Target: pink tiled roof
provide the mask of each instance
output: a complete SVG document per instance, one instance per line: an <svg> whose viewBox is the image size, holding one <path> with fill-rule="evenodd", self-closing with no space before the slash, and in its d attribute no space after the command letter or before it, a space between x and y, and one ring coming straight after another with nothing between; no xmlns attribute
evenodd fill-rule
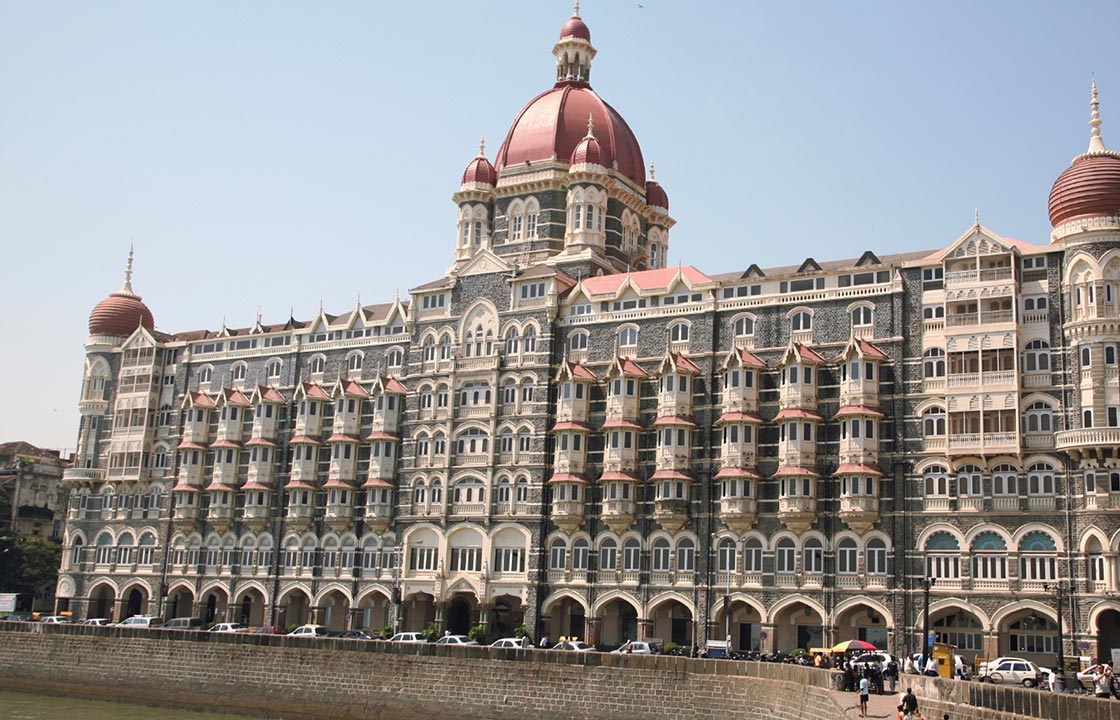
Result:
<svg viewBox="0 0 1120 720"><path fill-rule="evenodd" d="M760 480L761 476L753 468L737 467L725 467L720 469L714 477L717 479L744 478Z"/></svg>
<svg viewBox="0 0 1120 720"><path fill-rule="evenodd" d="M183 450L200 450L204 451L208 449L207 445L203 443L189 442L183 441L178 445L178 449Z"/></svg>
<svg viewBox="0 0 1120 720"><path fill-rule="evenodd" d="M352 380L347 380L342 382L342 393L348 397L357 397L364 398L369 396L369 393L358 383Z"/></svg>
<svg viewBox="0 0 1120 720"><path fill-rule="evenodd" d="M822 420L821 416L815 412L798 408L789 408L780 410L773 420L777 421L799 419L806 419L819 421Z"/></svg>
<svg viewBox="0 0 1120 720"><path fill-rule="evenodd" d="M214 401L210 396L205 393L199 392L192 392L190 396L193 406L201 408L216 408Z"/></svg>
<svg viewBox="0 0 1120 720"><path fill-rule="evenodd" d="M565 422L559 422L551 428L551 432L566 431L590 432L592 429L588 424L580 422L563 421Z"/></svg>
<svg viewBox="0 0 1120 720"><path fill-rule="evenodd" d="M211 448L218 449L218 448L229 449L239 449L242 447L240 442L223 439L215 440L211 445Z"/></svg>
<svg viewBox="0 0 1120 720"><path fill-rule="evenodd" d="M648 378L649 374L636 363L632 360L628 358L620 358L620 364L621 370L624 376L643 378Z"/></svg>
<svg viewBox="0 0 1120 720"><path fill-rule="evenodd" d="M884 417L884 413L877 407L861 405L847 405L841 407L833 417L838 418L856 416L865 416Z"/></svg>
<svg viewBox="0 0 1120 720"><path fill-rule="evenodd" d="M245 407L252 405L249 399L242 391L234 389L227 388L222 390L222 396L226 404Z"/></svg>
<svg viewBox="0 0 1120 720"><path fill-rule="evenodd" d="M691 475L687 473L675 470L667 469L657 470L650 479L653 480L686 480L691 481L692 479Z"/></svg>
<svg viewBox="0 0 1120 720"><path fill-rule="evenodd" d="M363 488L384 487L390 488L394 485L386 479L370 477L362 486Z"/></svg>
<svg viewBox="0 0 1120 720"><path fill-rule="evenodd" d="M716 424L744 423L759 424L763 422L761 418L753 413L735 412L723 413L717 420Z"/></svg>
<svg viewBox="0 0 1120 720"><path fill-rule="evenodd" d="M262 402L275 403L282 403L286 402L285 398L276 388L270 387L262 387L260 393Z"/></svg>
<svg viewBox="0 0 1120 720"><path fill-rule="evenodd" d="M587 480L583 477L579 475L568 473L555 473L548 481L549 484L555 483L566 482L587 484Z"/></svg>
<svg viewBox="0 0 1120 720"><path fill-rule="evenodd" d="M380 440L397 441L400 439L398 435L391 433L379 431L372 431L366 438L367 441L376 441Z"/></svg>
<svg viewBox="0 0 1120 720"><path fill-rule="evenodd" d="M316 383L304 382L302 386L303 391L308 399L327 400L331 400L329 393Z"/></svg>
<svg viewBox="0 0 1120 720"><path fill-rule="evenodd" d="M603 472L600 478L600 482L609 481L638 482L641 480L635 475L629 473L614 471Z"/></svg>
<svg viewBox="0 0 1120 720"><path fill-rule="evenodd" d="M809 468L789 466L783 466L776 471L772 477L776 478L783 477L804 477L819 478L820 474Z"/></svg>
<svg viewBox="0 0 1120 720"><path fill-rule="evenodd" d="M843 475L873 475L881 477L885 474L875 465L857 464L845 463L836 468L833 474L838 476Z"/></svg>
<svg viewBox="0 0 1120 720"><path fill-rule="evenodd" d="M676 281L678 274L691 286L706 285L713 283L712 279L691 265L678 268L668 268L590 277L583 280L581 286L585 294L592 298L614 297L628 280L641 292L667 291Z"/></svg>
<svg viewBox="0 0 1120 720"><path fill-rule="evenodd" d="M677 426L696 427L695 423L689 418L677 414L672 416L665 416L659 417L653 422L653 427Z"/></svg>
<svg viewBox="0 0 1120 720"><path fill-rule="evenodd" d="M395 378L391 377L383 377L382 380L385 393L404 395L408 392L405 386Z"/></svg>
<svg viewBox="0 0 1120 720"><path fill-rule="evenodd" d="M638 423L628 420L607 420L602 424L602 429L630 429L641 430L642 426Z"/></svg>
<svg viewBox="0 0 1120 720"><path fill-rule="evenodd" d="M595 381L599 378L585 366L579 363L568 362L567 364L571 376L575 379Z"/></svg>
<svg viewBox="0 0 1120 720"><path fill-rule="evenodd" d="M341 442L348 443L360 443L361 439L358 435L339 433L334 433L327 438L325 442L330 443Z"/></svg>
<svg viewBox="0 0 1120 720"><path fill-rule="evenodd" d="M303 435L297 435L290 440L290 444L302 444L321 445L322 442L321 438Z"/></svg>
<svg viewBox="0 0 1120 720"><path fill-rule="evenodd" d="M800 343L795 343L795 348L799 357L802 362L812 364L824 364L825 360L818 354L808 347Z"/></svg>
<svg viewBox="0 0 1120 720"><path fill-rule="evenodd" d="M766 363L748 350L744 349L739 349L738 351L740 360L743 366L764 369L767 367Z"/></svg>
<svg viewBox="0 0 1120 720"><path fill-rule="evenodd" d="M701 369L681 353L676 352L671 354L673 364L677 371L690 374L701 374Z"/></svg>
<svg viewBox="0 0 1120 720"><path fill-rule="evenodd" d="M254 437L247 441L246 446L251 447L257 446L264 447L270 447L274 448L278 446L275 441L263 438L258 438Z"/></svg>

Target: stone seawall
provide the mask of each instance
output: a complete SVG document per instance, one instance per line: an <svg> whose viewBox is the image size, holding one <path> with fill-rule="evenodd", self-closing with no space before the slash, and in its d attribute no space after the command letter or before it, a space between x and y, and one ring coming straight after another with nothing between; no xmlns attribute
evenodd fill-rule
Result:
<svg viewBox="0 0 1120 720"><path fill-rule="evenodd" d="M161 705L289 718L373 718L381 720L427 720L432 717L469 720L651 720L682 716L692 720L814 720L852 717L853 695L832 692L829 672L799 666L677 658L433 646L261 636L0 623L0 673L7 688ZM1019 715L1057 720L1120 720L1120 705L1087 698L1060 698L1071 701L1058 716L1059 703L1040 705L1046 693L913 677L928 717L940 719L942 712L951 712L953 720L1011 720ZM989 702L970 705L970 691L987 692Z"/></svg>

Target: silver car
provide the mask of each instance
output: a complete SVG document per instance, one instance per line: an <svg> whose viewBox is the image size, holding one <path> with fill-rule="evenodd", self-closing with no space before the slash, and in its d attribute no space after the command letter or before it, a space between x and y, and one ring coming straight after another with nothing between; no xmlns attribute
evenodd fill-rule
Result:
<svg viewBox="0 0 1120 720"><path fill-rule="evenodd" d="M1011 684L1020 684L1028 688L1037 687L1042 681L1042 673L1034 663L1021 658L1003 657L987 663L981 673L980 680L998 684L1004 683Z"/></svg>

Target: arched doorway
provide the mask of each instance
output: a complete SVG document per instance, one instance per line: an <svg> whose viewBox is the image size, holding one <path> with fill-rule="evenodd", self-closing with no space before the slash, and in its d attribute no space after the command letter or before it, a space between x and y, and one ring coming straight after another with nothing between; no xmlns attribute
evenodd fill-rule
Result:
<svg viewBox="0 0 1120 720"><path fill-rule="evenodd" d="M362 628L373 634L383 631L386 627L391 625L391 604L388 597L380 592L373 591L368 593L359 600L358 606L359 612L355 618L355 626Z"/></svg>
<svg viewBox="0 0 1120 720"><path fill-rule="evenodd" d="M115 618L114 614L115 592L111 586L103 584L96 587L91 594L89 598L89 618L104 618L112 620L122 620L125 618Z"/></svg>
<svg viewBox="0 0 1120 720"><path fill-rule="evenodd" d="M524 624L524 611L521 605L520 597L502 596L494 600L489 629L491 636L496 638L513 637L514 629Z"/></svg>
<svg viewBox="0 0 1120 720"><path fill-rule="evenodd" d="M586 626L584 605L571 597L565 597L552 604L550 612L550 624L546 629L552 639L562 637L586 639Z"/></svg>
<svg viewBox="0 0 1120 720"><path fill-rule="evenodd" d="M691 649L693 634L693 614L684 604L677 600L672 599L661 603L652 609L650 613L652 638L659 639L666 643L671 642Z"/></svg>
<svg viewBox="0 0 1120 720"><path fill-rule="evenodd" d="M613 647L619 647L629 640L638 640L638 612L634 605L623 599L615 599L603 606L600 611L600 636L597 640L597 644Z"/></svg>
<svg viewBox="0 0 1120 720"><path fill-rule="evenodd" d="M235 603L234 619L243 624L251 626L259 626L264 624L264 597L260 590L252 587L242 592L239 601Z"/></svg>
<svg viewBox="0 0 1120 720"><path fill-rule="evenodd" d="M807 650L811 647L821 647L823 643L823 628L824 620L820 613L804 602L794 602L775 613L774 620L775 635L773 650L789 652L799 648Z"/></svg>
<svg viewBox="0 0 1120 720"><path fill-rule="evenodd" d="M421 592L412 594L402 602L401 608L403 615L401 622L401 631L419 632L425 630L428 624L435 621L435 604L433 595Z"/></svg>
<svg viewBox="0 0 1120 720"><path fill-rule="evenodd" d="M1055 620L1044 611L1027 608L1011 614L1002 620L999 630L1000 639L999 644L1000 654L1020 657L1044 667L1053 668L1056 662L1058 647L1058 628Z"/></svg>
<svg viewBox="0 0 1120 720"><path fill-rule="evenodd" d="M864 604L855 604L842 611L836 618L835 625L836 629L832 644L837 644L850 640L859 640L870 643L880 650L888 650L888 636L887 621L883 614L871 606Z"/></svg>
<svg viewBox="0 0 1120 720"><path fill-rule="evenodd" d="M282 628L296 627L309 623L310 597L301 589L296 588L290 591L281 599L280 606L279 623Z"/></svg>
<svg viewBox="0 0 1120 720"><path fill-rule="evenodd" d="M228 622L231 618L228 617L228 595L222 588L214 588L204 594L202 601L202 610L201 617L207 623Z"/></svg>
<svg viewBox="0 0 1120 720"><path fill-rule="evenodd" d="M165 619L169 619L194 616L194 595L187 587L179 587L172 591L165 602Z"/></svg>
<svg viewBox="0 0 1120 720"><path fill-rule="evenodd" d="M464 596L458 595L450 601L445 619L446 630L454 634L464 635L468 633L473 623L473 611L471 601Z"/></svg>
<svg viewBox="0 0 1120 720"><path fill-rule="evenodd" d="M979 619L963 609L950 608L939 612L931 612L931 632L935 634L937 642L952 645L957 648L958 653L971 665L975 667L975 656L984 654L984 640L983 625Z"/></svg>
<svg viewBox="0 0 1120 720"><path fill-rule="evenodd" d="M322 598L318 608L318 622L332 631L341 631L347 629L350 604L348 598L338 590L333 590Z"/></svg>
<svg viewBox="0 0 1120 720"><path fill-rule="evenodd" d="M729 608L726 613L721 606L715 614L715 620L711 633L711 640L723 640L730 634L732 649L744 651L761 651L761 616L758 610L740 600L730 602Z"/></svg>
<svg viewBox="0 0 1120 720"><path fill-rule="evenodd" d="M1111 663L1112 651L1120 647L1120 611L1109 609L1099 614L1097 620L1097 658Z"/></svg>
<svg viewBox="0 0 1120 720"><path fill-rule="evenodd" d="M126 604L124 618L145 614L146 606L146 593L135 587L126 594Z"/></svg>

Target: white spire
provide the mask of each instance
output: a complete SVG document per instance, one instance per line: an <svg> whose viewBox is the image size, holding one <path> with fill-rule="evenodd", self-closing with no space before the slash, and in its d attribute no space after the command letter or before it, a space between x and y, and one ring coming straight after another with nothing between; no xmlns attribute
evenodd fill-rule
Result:
<svg viewBox="0 0 1120 720"><path fill-rule="evenodd" d="M594 131L594 127L593 114L589 113L587 126L588 128L586 138L591 139L595 139Z"/></svg>
<svg viewBox="0 0 1120 720"><path fill-rule="evenodd" d="M1100 131L1100 127L1102 123L1099 113L1099 103L1097 89L1094 77L1091 87L1091 114L1092 118L1089 124L1092 128L1092 133L1088 151L1089 154L1108 152L1103 142Z"/></svg>
<svg viewBox="0 0 1120 720"><path fill-rule="evenodd" d="M477 157L481 158L485 158L485 139L483 135L480 139L478 155Z"/></svg>
<svg viewBox="0 0 1120 720"><path fill-rule="evenodd" d="M134 246L130 242L130 250L128 256L126 267L125 278L119 291L118 294L134 296L135 294L131 285L131 279L133 272Z"/></svg>
<svg viewBox="0 0 1120 720"><path fill-rule="evenodd" d="M577 18L581 16L579 14L580 10L580 5L579 0L574 0L574 6L572 18L573 17Z"/></svg>

